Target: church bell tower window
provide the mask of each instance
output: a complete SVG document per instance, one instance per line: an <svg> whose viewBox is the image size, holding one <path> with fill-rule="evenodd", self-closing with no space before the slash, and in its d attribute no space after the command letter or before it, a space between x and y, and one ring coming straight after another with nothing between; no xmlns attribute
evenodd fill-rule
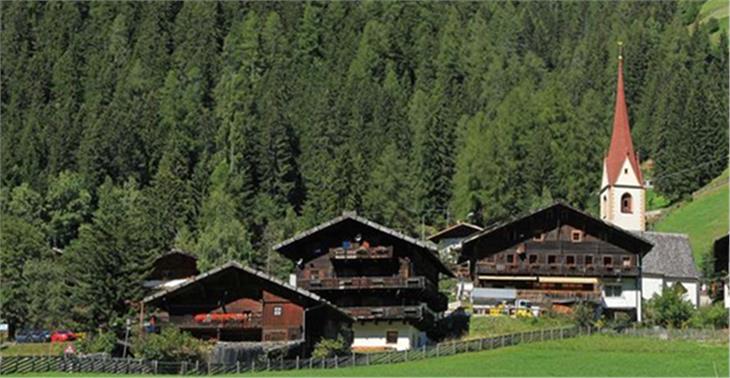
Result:
<svg viewBox="0 0 730 378"><path fill-rule="evenodd" d="M621 212L624 213L632 213L632 198L630 194L626 193L622 195L621 200Z"/></svg>

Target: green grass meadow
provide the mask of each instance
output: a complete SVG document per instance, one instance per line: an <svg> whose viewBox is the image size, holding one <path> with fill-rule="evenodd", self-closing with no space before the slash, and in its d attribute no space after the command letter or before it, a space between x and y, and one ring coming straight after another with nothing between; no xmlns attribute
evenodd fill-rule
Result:
<svg viewBox="0 0 730 378"><path fill-rule="evenodd" d="M612 376L651 377L727 377L730 373L728 369L728 347L727 343L671 340L672 341L638 337L595 335L587 337L521 345L488 351L461 354L453 356L403 363L365 367L261 372L252 376L299 376L314 377L337 376L429 376L433 377L452 376L564 376L587 377ZM74 375L58 373L52 376L100 376L78 374Z"/></svg>
<svg viewBox="0 0 730 378"><path fill-rule="evenodd" d="M655 231L685 233L689 235L696 263L699 264L701 255L709 251L715 239L727 233L729 225L728 217L729 197L727 170L723 175L708 185L708 189L701 192L692 200L681 204L670 212L655 225Z"/></svg>

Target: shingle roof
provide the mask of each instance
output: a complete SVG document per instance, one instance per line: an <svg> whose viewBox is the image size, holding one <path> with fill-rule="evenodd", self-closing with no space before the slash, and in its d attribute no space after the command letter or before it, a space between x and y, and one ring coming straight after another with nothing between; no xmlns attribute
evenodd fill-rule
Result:
<svg viewBox="0 0 730 378"><path fill-rule="evenodd" d="M429 241L420 240L406 235L402 233L362 217L353 212L344 212L344 214L298 234L273 246L273 249L286 255L284 250L322 231L347 220L351 220L372 228L390 236L416 246L424 250L425 255L434 262L439 270L446 275L453 276L453 274L447 266L442 262L438 256L438 247L433 243Z"/></svg>
<svg viewBox="0 0 730 378"><path fill-rule="evenodd" d="M187 279L174 286L159 291L142 299L144 303L149 303L154 302L161 298L185 288L197 282L231 269L237 270L252 277L256 277L269 282L282 288L291 293L303 296L314 302L320 303L329 307L338 312L349 319L352 319L350 315L340 308L316 294L304 289L290 285L282 281L257 270L248 267L234 261L230 261L225 264L210 270L192 278Z"/></svg>
<svg viewBox="0 0 730 378"><path fill-rule="evenodd" d="M688 237L686 234L634 231L634 233L652 242L655 246L642 258L642 272L650 274L659 274L669 277L698 279L700 275L696 267Z"/></svg>

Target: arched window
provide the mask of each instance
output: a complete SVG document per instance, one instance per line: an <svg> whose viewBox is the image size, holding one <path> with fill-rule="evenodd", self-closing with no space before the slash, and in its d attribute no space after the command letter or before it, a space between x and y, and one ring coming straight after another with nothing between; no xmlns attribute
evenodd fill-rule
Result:
<svg viewBox="0 0 730 378"><path fill-rule="evenodd" d="M622 195L621 200L621 212L624 213L632 213L632 196L628 193L626 193Z"/></svg>

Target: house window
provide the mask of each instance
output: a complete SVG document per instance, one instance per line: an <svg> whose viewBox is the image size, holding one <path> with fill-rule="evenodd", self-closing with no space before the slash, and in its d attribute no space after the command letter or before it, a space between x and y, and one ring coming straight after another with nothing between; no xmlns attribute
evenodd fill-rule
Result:
<svg viewBox="0 0 730 378"><path fill-rule="evenodd" d="M528 258L529 264L537 264L538 258L538 256L533 254L534 255L529 255Z"/></svg>
<svg viewBox="0 0 730 378"><path fill-rule="evenodd" d="M541 233L533 237L533 240L539 242L541 242L545 240L545 236L544 233Z"/></svg>
<svg viewBox="0 0 730 378"><path fill-rule="evenodd" d="M507 262L507 263L511 263L510 264L514 263L515 259L514 258L514 254L509 254L506 256Z"/></svg>
<svg viewBox="0 0 730 378"><path fill-rule="evenodd" d="M632 267L631 266L631 257L627 256L624 256L622 259L622 263L623 267L628 268Z"/></svg>
<svg viewBox="0 0 730 378"><path fill-rule="evenodd" d="M310 279L315 280L319 279L319 270L311 269L309 275L310 275Z"/></svg>
<svg viewBox="0 0 730 378"><path fill-rule="evenodd" d="M397 344L398 338L398 331L387 331L386 334L386 343L389 344Z"/></svg>
<svg viewBox="0 0 730 378"><path fill-rule="evenodd" d="M613 264L613 258L610 256L604 256L603 259L603 265L606 266L612 266Z"/></svg>
<svg viewBox="0 0 730 378"><path fill-rule="evenodd" d="M557 262L557 256L555 255L549 255L548 258L548 264L556 264Z"/></svg>
<svg viewBox="0 0 730 378"><path fill-rule="evenodd" d="M567 255L566 258L566 265L575 265L575 256L573 255Z"/></svg>
<svg viewBox="0 0 730 378"><path fill-rule="evenodd" d="M273 311L273 316L282 316L283 310L282 306L276 305L278 306L274 306Z"/></svg>
<svg viewBox="0 0 730 378"><path fill-rule="evenodd" d="M620 284L612 284L610 285L606 285L604 286L605 296L608 297L621 297L622 295L622 288Z"/></svg>
<svg viewBox="0 0 730 378"><path fill-rule="evenodd" d="M632 213L632 198L630 194L628 193L624 193L621 198L621 212L624 213Z"/></svg>
<svg viewBox="0 0 730 378"><path fill-rule="evenodd" d="M624 170L624 174L628 174L628 170L626 167Z"/></svg>
<svg viewBox="0 0 730 378"><path fill-rule="evenodd" d="M571 233L571 241L575 243L580 242L582 242L583 236L583 232L579 230L573 230Z"/></svg>
<svg viewBox="0 0 730 378"><path fill-rule="evenodd" d="M593 264L593 256L592 256L589 255L584 257L585 261L585 265L588 266L592 266Z"/></svg>

